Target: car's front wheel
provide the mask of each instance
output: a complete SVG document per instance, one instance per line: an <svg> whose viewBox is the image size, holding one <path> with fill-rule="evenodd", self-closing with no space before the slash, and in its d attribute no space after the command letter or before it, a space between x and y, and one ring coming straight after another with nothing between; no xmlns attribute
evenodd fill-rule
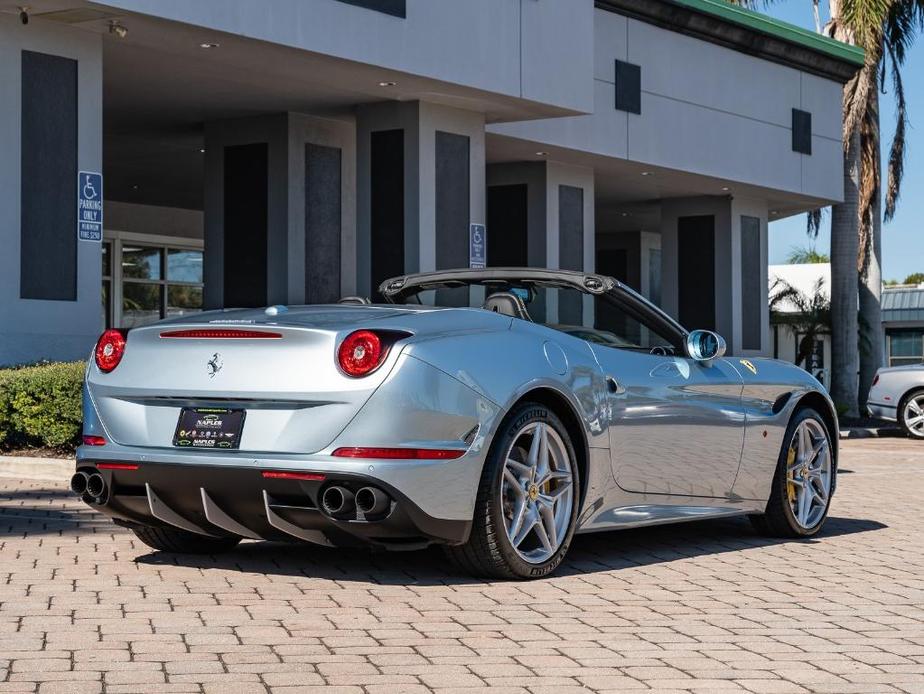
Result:
<svg viewBox="0 0 924 694"><path fill-rule="evenodd" d="M899 406L899 423L904 432L909 436L916 439L924 439L924 389L919 389L911 392L904 397Z"/></svg>
<svg viewBox="0 0 924 694"><path fill-rule="evenodd" d="M174 528L145 526L135 526L131 528L140 541L154 549L167 552L186 554L216 554L232 549L240 542L241 538L237 537L209 537Z"/></svg>
<svg viewBox="0 0 924 694"><path fill-rule="evenodd" d="M806 408L797 412L789 423L779 457L765 514L750 516L755 528L763 534L779 537L811 537L819 532L827 515L835 485L836 467L830 432L822 417L814 409Z"/></svg>
<svg viewBox="0 0 924 694"><path fill-rule="evenodd" d="M468 542L461 546L447 548L447 552L457 565L470 573L487 577L524 579L544 576L555 570L564 558L575 530L580 496L580 483L574 447L562 422L548 407L537 403L523 403L512 411L496 435L485 464L476 501L473 527Z"/></svg>

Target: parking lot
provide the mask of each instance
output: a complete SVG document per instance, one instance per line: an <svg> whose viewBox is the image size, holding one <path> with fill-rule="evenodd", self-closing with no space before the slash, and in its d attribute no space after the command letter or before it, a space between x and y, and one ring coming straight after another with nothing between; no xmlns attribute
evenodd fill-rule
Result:
<svg viewBox="0 0 924 694"><path fill-rule="evenodd" d="M438 549L397 555L251 542L222 557L191 558L155 553L72 498L63 482L0 476L0 692L304 692L326 685L328 692L402 692L495 687L504 692L636 691L865 692L924 692L924 445L900 439L870 439L844 443L838 492L824 535L810 542L778 542L755 536L746 520L728 520L577 537L568 561L555 577L530 583L488 583L452 574Z"/></svg>

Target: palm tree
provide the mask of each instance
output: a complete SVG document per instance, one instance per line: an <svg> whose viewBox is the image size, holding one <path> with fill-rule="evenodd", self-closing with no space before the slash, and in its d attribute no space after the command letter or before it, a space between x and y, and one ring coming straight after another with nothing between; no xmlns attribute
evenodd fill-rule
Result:
<svg viewBox="0 0 924 694"><path fill-rule="evenodd" d="M907 114L901 71L907 51L918 30L924 27L924 0L829 0L829 20L822 32L843 42L864 47L865 64L844 87L844 203L832 207L831 246L832 398L850 415L857 416L882 357L881 306L881 170L879 114L879 92L884 91L887 70L896 101L897 123L890 149L885 212L886 222L893 216L899 196L904 165ZM820 214L816 211L809 214L808 230L811 237L817 234ZM819 0L812 0L816 26L820 27ZM729 0L740 5L770 4L747 0Z"/></svg>
<svg viewBox="0 0 924 694"><path fill-rule="evenodd" d="M803 247L795 246L791 248L786 260L788 264L821 264L830 262L830 257L823 253L818 252L813 245L810 247Z"/></svg>
<svg viewBox="0 0 924 694"><path fill-rule="evenodd" d="M809 294L804 293L781 278L776 278L770 288L770 305L771 321L778 325L788 325L797 336L802 335L798 340L795 364L808 366L810 358L817 342L822 336L830 331L830 301L824 289L825 278L818 278ZM784 304L788 304L795 310L787 311L779 310Z"/></svg>

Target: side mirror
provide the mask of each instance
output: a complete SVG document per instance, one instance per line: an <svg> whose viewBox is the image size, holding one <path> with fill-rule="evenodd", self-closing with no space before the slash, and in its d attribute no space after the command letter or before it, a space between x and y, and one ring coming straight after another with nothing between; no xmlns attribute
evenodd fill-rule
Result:
<svg viewBox="0 0 924 694"><path fill-rule="evenodd" d="M707 365L724 355L726 351L726 343L724 339L716 333L706 330L695 330L688 334L686 342L687 352L690 358L696 361Z"/></svg>

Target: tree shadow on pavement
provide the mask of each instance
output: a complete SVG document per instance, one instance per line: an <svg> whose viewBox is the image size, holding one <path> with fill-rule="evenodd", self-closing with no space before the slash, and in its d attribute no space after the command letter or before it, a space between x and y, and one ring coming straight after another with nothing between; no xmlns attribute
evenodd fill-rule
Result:
<svg viewBox="0 0 924 694"><path fill-rule="evenodd" d="M227 554L211 556L182 555L164 552L153 552L136 558L137 563L153 565L174 565L187 568L212 569L285 576L368 582L384 585L452 585L485 583L483 579L469 577L454 569L438 546L411 552L371 551L367 549L339 549L272 542L247 542ZM827 538L885 529L886 525L873 520L829 517L821 536L808 540L789 540L763 537L756 534L746 519L740 518L701 521L636 529L604 532L577 536L573 541L568 557L553 577L585 574L665 563L677 560L782 544L788 542L823 544Z"/></svg>
<svg viewBox="0 0 924 694"><path fill-rule="evenodd" d="M53 534L86 532L87 526L112 525L105 516L96 512L79 502L72 492L63 488L27 487L19 489L0 489L0 537L9 536L33 536ZM62 503L72 500L72 504Z"/></svg>

